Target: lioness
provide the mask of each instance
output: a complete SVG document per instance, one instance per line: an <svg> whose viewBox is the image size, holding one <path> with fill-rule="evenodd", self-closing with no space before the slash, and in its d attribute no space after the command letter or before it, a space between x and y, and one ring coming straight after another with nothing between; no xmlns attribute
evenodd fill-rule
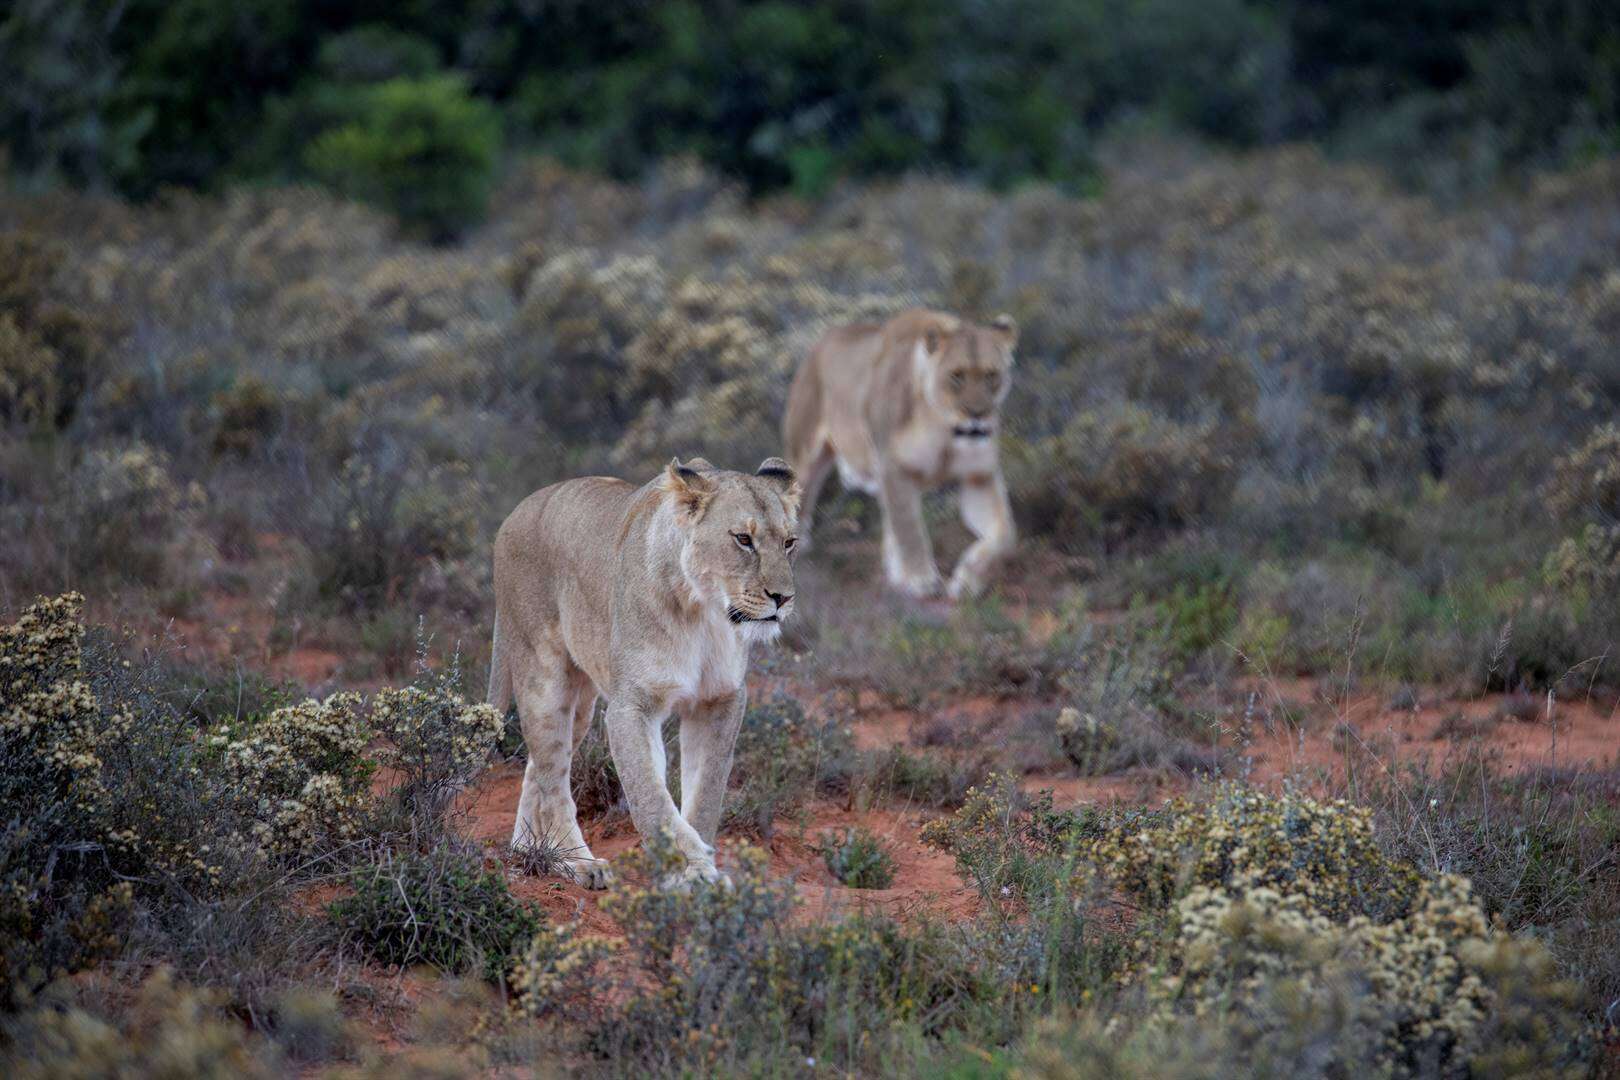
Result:
<svg viewBox="0 0 1620 1080"><path fill-rule="evenodd" d="M606 887L607 866L592 855L581 833L570 788L570 763L601 693L609 699L605 729L634 824L644 837L667 830L686 859L688 879L719 880L713 845L746 698L743 680L751 644L775 639L793 608L798 484L786 461L770 457L751 475L719 469L696 457L684 464L674 459L660 476L638 488L622 480L595 476L551 485L525 498L501 526L494 545L495 616L488 702L503 712L515 697L528 754L513 836L514 847L545 841L563 846L568 876L590 888ZM667 784L662 723L673 711L680 714L681 806L677 811Z"/></svg>
<svg viewBox="0 0 1620 1080"><path fill-rule="evenodd" d="M883 563L888 582L915 596L936 596L942 584L922 516L922 492L952 481L958 481L961 517L977 538L961 557L946 590L953 600L981 591L990 567L1013 547L1015 531L996 445L1000 405L1008 391L1017 329L1011 317L1000 315L988 326L975 325L943 312L917 309L905 312L882 324L860 324L834 328L821 337L797 373L790 389L784 425L785 449L804 486L802 519L807 541L817 497L835 461L844 485L879 497L883 521Z"/></svg>

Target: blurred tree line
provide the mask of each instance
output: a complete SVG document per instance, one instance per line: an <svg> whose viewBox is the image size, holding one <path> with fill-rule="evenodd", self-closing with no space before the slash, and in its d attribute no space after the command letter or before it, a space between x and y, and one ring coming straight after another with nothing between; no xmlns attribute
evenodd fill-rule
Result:
<svg viewBox="0 0 1620 1080"><path fill-rule="evenodd" d="M165 185L212 186L239 179L316 178L389 207L430 233L448 233L477 216L504 147L543 150L583 166L625 176L668 154L695 154L760 191L786 187L814 193L835 177L936 167L998 185L1036 178L1084 188L1099 135L1119 125L1162 126L1241 146L1304 138L1386 162L1414 179L1466 191L1512 170L1612 152L1620 145L1620 4L1607 0L718 0L12 0L0 26L0 135L13 175L148 194Z"/></svg>

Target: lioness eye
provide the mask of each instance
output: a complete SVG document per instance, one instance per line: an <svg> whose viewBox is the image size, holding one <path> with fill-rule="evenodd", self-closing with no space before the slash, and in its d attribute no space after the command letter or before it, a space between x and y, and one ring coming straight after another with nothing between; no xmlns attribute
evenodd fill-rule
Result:
<svg viewBox="0 0 1620 1080"><path fill-rule="evenodd" d="M795 546L797 541L797 537L790 537L785 539L784 544L784 550L791 552Z"/></svg>
<svg viewBox="0 0 1620 1080"><path fill-rule="evenodd" d="M733 534L735 540L739 547L746 549L752 548L753 544L751 536L747 534Z"/></svg>
<svg viewBox="0 0 1620 1080"><path fill-rule="evenodd" d="M962 386L964 382L964 373L960 371L956 371L951 374L951 381L953 386L958 387Z"/></svg>
<svg viewBox="0 0 1620 1080"><path fill-rule="evenodd" d="M986 378L989 389L993 391L999 388L1000 381L1000 377L999 373L991 372Z"/></svg>

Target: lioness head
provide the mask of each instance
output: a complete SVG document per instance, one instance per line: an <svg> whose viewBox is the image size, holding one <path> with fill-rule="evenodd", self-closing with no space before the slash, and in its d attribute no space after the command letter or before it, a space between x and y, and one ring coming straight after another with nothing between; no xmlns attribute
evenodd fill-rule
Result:
<svg viewBox="0 0 1620 1080"><path fill-rule="evenodd" d="M780 458L766 458L753 475L718 469L702 458L669 462L661 485L675 506L675 520L685 536L680 565L700 602L712 604L747 637L768 640L779 634L781 622L793 612L795 589L793 568L800 489L792 469Z"/></svg>
<svg viewBox="0 0 1620 1080"><path fill-rule="evenodd" d="M1010 316L1000 314L988 327L950 318L929 327L918 338L914 358L928 405L951 424L954 438L974 440L990 438L995 432L999 408L1009 389L1017 327Z"/></svg>

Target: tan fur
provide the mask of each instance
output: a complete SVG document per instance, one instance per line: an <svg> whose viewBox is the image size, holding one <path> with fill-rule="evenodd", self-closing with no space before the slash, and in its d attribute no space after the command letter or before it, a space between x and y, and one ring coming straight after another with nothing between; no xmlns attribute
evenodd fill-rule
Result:
<svg viewBox="0 0 1620 1080"><path fill-rule="evenodd" d="M950 482L958 483L962 519L977 538L958 562L946 591L954 599L979 593L994 563L1013 548L1015 531L996 445L1000 407L1009 387L1017 330L1010 317L1000 316L989 326L975 325L943 312L918 309L905 312L882 324L858 324L832 329L820 339L796 374L789 396L783 430L787 454L804 486L802 521L806 535L811 530L815 501L835 464L845 485L877 495L883 514L883 565L890 584L918 597L938 594L942 585L922 516L922 493Z"/></svg>
<svg viewBox="0 0 1620 1080"><path fill-rule="evenodd" d="M673 461L661 475L638 488L620 480L595 476L551 485L526 498L501 526L494 546L495 619L488 701L503 712L515 699L529 756L514 826L514 847L545 841L568 849L567 871L574 879L597 889L609 881L605 864L593 857L580 830L569 784L572 757L591 720L598 695L608 698L605 729L635 826L645 836L667 831L687 859L689 877L717 880L713 844L745 702L744 677L751 643L772 640L794 608L792 561L799 488L786 462L772 457L753 475L720 470L701 459ZM662 725L672 712L680 716L682 806L677 811L667 784Z"/></svg>

